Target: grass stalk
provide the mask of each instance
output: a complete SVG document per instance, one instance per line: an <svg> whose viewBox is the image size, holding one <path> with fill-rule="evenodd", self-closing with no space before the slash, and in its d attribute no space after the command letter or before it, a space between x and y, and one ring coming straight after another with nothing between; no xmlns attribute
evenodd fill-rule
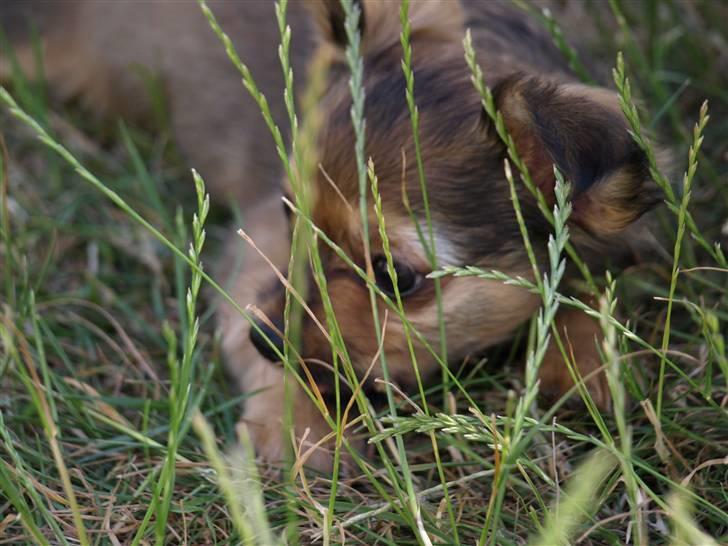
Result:
<svg viewBox="0 0 728 546"><path fill-rule="evenodd" d="M603 430L604 440L614 446L619 452L619 461L630 507L634 541L636 546L647 546L647 530L642 508L642 496L632 460L632 431L626 421L626 397L617 345L617 336L615 327L608 319L615 314L616 301L614 297L615 282L609 282L605 294L600 302L601 318L601 324L604 335L602 346L603 357L606 364L606 373L609 390L611 394L614 415L620 442L618 447L609 432Z"/></svg>
<svg viewBox="0 0 728 546"><path fill-rule="evenodd" d="M411 26L409 16L409 0L401 0L400 13L400 21L401 29L400 40L403 52L402 61L402 67L406 84L406 99L410 115L415 153L418 177L427 232L427 240L422 232L419 222L415 223L420 242L425 250L427 258L433 271L439 269L439 262L437 254L432 217L431 213L423 158L421 148L419 122L419 111L416 104L414 90L415 82L410 39L411 35ZM435 279L435 291L442 362L448 362L447 346L442 305L442 288L439 279ZM443 387L447 389L448 377L443 373Z"/></svg>
<svg viewBox="0 0 728 546"><path fill-rule="evenodd" d="M287 158L287 170L292 176L290 183L298 205L309 210L308 181L303 179L304 160L302 148L299 139L299 127L294 100L294 76L290 61L291 30L286 21L287 0L282 0L274 5L280 36L278 52L284 80L284 101L290 124L291 144L294 165L290 166L291 160ZM289 486L293 491L295 477L292 450L288 439L294 429L293 402L295 395L294 388L289 373L296 373L297 363L290 353L293 348L297 353L300 349L303 307L290 297L290 292L286 290L283 316L285 337L284 356L287 371L284 375L284 393L285 403L282 435L290 470L288 474ZM306 258L311 239L309 230L296 218L292 233L290 258L288 266L288 281L301 295L304 301L307 297L307 286L306 273L308 264ZM297 504L295 495L289 495L287 534L287 541L294 545L298 543L297 522Z"/></svg>
<svg viewBox="0 0 728 546"><path fill-rule="evenodd" d="M365 152L365 125L364 112L365 92L363 84L364 66L361 54L361 35L359 31L359 23L361 16L361 8L350 0L340 0L345 14L345 28L347 36L346 58L351 73L349 85L352 98L351 116L355 137L355 154L359 191L359 209L363 239L366 274L370 281L368 287L371 311L378 345L382 347L382 333L377 297L372 287L374 278L370 245L369 226L369 209L367 203L368 185ZM401 473L407 494L410 524L419 541L423 541L423 534L416 522L419 509L417 505L412 476L402 438L395 439ZM385 351L381 351L379 355L387 400L390 415L395 416L396 411Z"/></svg>
<svg viewBox="0 0 728 546"><path fill-rule="evenodd" d="M693 131L693 141L689 149L688 160L688 166L683 178L682 196L679 208L677 222L677 230L673 253L673 262L661 348L662 354L658 379L656 413L659 420L662 413L665 375L665 358L670 342L671 323L673 302L680 270L680 259L683 240L686 228L686 219L691 196L692 184L698 165L698 156L703 140L703 133L708 121L708 105L706 100L701 107L698 120Z"/></svg>
<svg viewBox="0 0 728 546"><path fill-rule="evenodd" d="M420 226L420 221L412 215L414 224L432 271L439 269L439 262L436 245L420 139L419 114L415 99L414 87L415 83L412 54L411 37L411 26L409 14L410 0L401 0L400 9L400 41L402 49L402 68L406 85L405 95L410 116L419 184L427 232L427 240ZM437 315L441 358L444 363L449 364L445 324L443 310L441 281L438 277L434 282L436 311ZM411 334L405 326L405 331L409 351L415 373L424 411L430 413L424 393L412 342ZM454 543L459 544L455 513L449 494L446 489L444 496L453 536ZM441 484L447 488L436 437L433 433L431 438L435 460ZM396 291L396 297L398 305L404 314L390 253L385 249L388 269ZM442 384L443 400L447 400L447 396L450 391L448 374L442 369ZM380 231L384 232L384 220L380 203L378 216L380 227ZM374 189L373 171L370 177ZM383 242L387 233L382 236ZM401 190L406 193L406 187Z"/></svg>
<svg viewBox="0 0 728 546"><path fill-rule="evenodd" d="M560 303L557 290L565 271L566 263L562 257L569 235L566 223L571 212L571 205L569 201L570 187L564 180L560 172L554 167L556 180L555 191L556 202L552 213L554 230L548 241L549 272L541 275L522 214L514 180L509 163L505 159L505 174L509 184L513 206L536 281L536 287L543 301L543 305L536 318L535 337L533 345L528 351L525 373L525 388L516 405L513 422L503 444L503 466L497 476L494 486L495 497L488 509L478 544L483 546L490 536L490 542L495 543L507 480L523 447L523 424L535 401L539 390L538 372L550 340L550 330Z"/></svg>
<svg viewBox="0 0 728 546"><path fill-rule="evenodd" d="M168 362L170 377L169 405L170 423L164 460L151 502L143 520L134 537L133 544L139 544L144 538L147 525L155 513L155 540L157 544L164 544L176 475L176 458L183 433L184 423L189 417L189 402L193 381L193 361L197 345L199 326L196 309L202 278L201 254L206 237L204 226L210 209L209 197L206 193L204 182L197 172L192 170L197 197L197 213L192 216L192 240L188 252L190 260L195 264L185 298L185 327L181 333L183 343L181 356L177 354L177 337L169 325L163 325L163 332L168 344Z"/></svg>
<svg viewBox="0 0 728 546"><path fill-rule="evenodd" d="M728 268L728 263L719 245L710 244L701 232L690 212L687 208L680 210L680 204L670 182L660 169L656 152L643 131L639 113L632 99L631 85L626 73L626 68L623 55L620 51L617 56L616 66L613 71L613 77L618 93L620 106L629 124L632 137L645 154L648 160L651 176L666 196L667 207L678 219L682 213L684 223L692 236L717 263L721 268ZM697 154L694 162L697 164Z"/></svg>

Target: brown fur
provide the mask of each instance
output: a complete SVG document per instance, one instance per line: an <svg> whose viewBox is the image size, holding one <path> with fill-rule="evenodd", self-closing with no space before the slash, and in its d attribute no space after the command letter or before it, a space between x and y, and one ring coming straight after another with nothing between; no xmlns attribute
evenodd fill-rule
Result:
<svg viewBox="0 0 728 546"><path fill-rule="evenodd" d="M637 232L635 221L656 202L644 157L631 139L613 92L579 85L544 29L506 2L412 2L411 13L416 102L420 113L420 133L439 264L498 269L512 275L531 276L503 171L505 149L484 113L463 58L461 39L466 27L470 27L482 67L509 130L537 185L553 200L553 163L573 182L572 240L592 268L601 271L611 258L622 260ZM157 73L169 95L172 122L179 145L191 163L200 169L217 197L233 196L242 207L248 233L276 268L286 269L290 236L279 201L281 168L261 117L194 2L176 1L173 10L162 0L139 4L130 1L68 0L62 6L63 31L42 20L51 87L89 99L93 107L145 113L141 81L130 66L143 64ZM402 183L418 222L425 222L401 62L397 2L364 1L361 25L367 130L366 154L375 163L393 254L398 263L423 278L431 268L402 199ZM360 225L348 72L343 53L345 38L341 8L336 0L309 0L307 14L302 2L291 2L289 20L293 29L294 69L298 83L315 44L331 53L330 78L320 105L324 121L317 145L322 171L315 181L313 216L316 224L362 268L366 263ZM540 298L517 287L475 278L448 278L441 284L449 355L455 361L505 339L538 308ZM248 338L249 323L227 305L218 313L228 367L244 392L261 392L247 403L244 417L260 454L271 461L280 458L284 446L281 427L284 404L283 371L260 355ZM217 2L210 4L269 101L276 123L286 128L281 94L282 80L276 54L278 35L271 2ZM359 379L371 369L365 388L371 389L382 375L367 288L330 249L320 246L333 308ZM248 247L241 273L232 276L231 295L244 306L255 302L273 324L280 324L283 294L267 262ZM330 345L318 324L325 322L321 297L314 288L305 303L317 320L304 318L301 354L322 392L331 391ZM584 376L600 366L593 342L599 327L575 311L562 311L556 323ZM389 312L383 343L393 381L406 390L413 389L415 376L400 320ZM433 282L425 279L403 300L407 317L430 345L439 346ZM323 418L300 390L294 390L294 433L315 443L328 434ZM520 201L538 259L545 263L546 242L551 230L530 194L519 184ZM573 383L560 355L551 347L541 372L545 389L560 395ZM434 375L439 365L420 342L414 344L420 373L426 379ZM601 406L609 404L603 377L597 374L587 384ZM309 464L326 469L331 459L324 449L314 451ZM229 275L232 256L243 244L236 237L220 270ZM382 244L373 228L370 243L373 258L382 254ZM264 355L271 356L260 338L253 337Z"/></svg>

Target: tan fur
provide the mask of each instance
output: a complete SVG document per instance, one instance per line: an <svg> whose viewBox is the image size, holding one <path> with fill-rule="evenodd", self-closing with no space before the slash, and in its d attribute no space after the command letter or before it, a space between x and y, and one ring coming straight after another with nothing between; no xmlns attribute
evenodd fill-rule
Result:
<svg viewBox="0 0 728 546"><path fill-rule="evenodd" d="M592 195L592 201L593 213L585 218L585 227L592 230L607 233L617 233L623 230L637 219L632 211L616 204L628 197L624 195L623 188L628 186L628 180L632 174L622 171L618 171L597 185Z"/></svg>

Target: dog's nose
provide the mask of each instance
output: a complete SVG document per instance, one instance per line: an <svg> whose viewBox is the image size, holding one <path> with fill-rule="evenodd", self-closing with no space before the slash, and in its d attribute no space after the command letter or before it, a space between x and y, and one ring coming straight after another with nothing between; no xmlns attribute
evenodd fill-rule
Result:
<svg viewBox="0 0 728 546"><path fill-rule="evenodd" d="M261 355L272 362L278 362L280 359L275 350L276 349L282 354L284 350L284 343L282 338L276 333L275 329L261 321L256 321L259 330L251 326L250 333L250 338L253 344ZM282 322L283 321L275 320L271 323L282 333L284 329Z"/></svg>

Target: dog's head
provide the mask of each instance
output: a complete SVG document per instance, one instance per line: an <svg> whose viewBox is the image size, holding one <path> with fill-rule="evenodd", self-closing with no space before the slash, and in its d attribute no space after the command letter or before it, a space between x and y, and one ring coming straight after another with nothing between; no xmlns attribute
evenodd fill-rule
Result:
<svg viewBox="0 0 728 546"><path fill-rule="evenodd" d="M483 109L462 52L463 22L450 1L414 3L411 10L415 100L419 113L419 138L438 265L472 265L532 278L504 172L505 149ZM595 257L604 254L624 238L627 229L657 201L645 158L629 134L615 94L604 89L548 79L531 70L528 74L499 66L491 70L488 51L479 52L506 126L533 179L548 201L554 202L554 163L573 185L572 241ZM440 345L435 283L426 277L432 268L420 238L430 241L424 195L421 190L410 114L406 100L396 2L365 2L361 29L365 87L366 156L373 159L399 288L408 320L436 351ZM320 171L314 187L313 222L363 269L365 260L349 85L349 73L343 53L346 41L339 1L321 2L317 14L324 48L335 51L329 84L320 105L325 119L319 140ZM441 281L442 306L449 359L458 359L507 338L539 305L539 297L525 290L492 280L447 277ZM326 244L319 244L330 300L353 365L362 377L379 353L367 285ZM382 341L392 379L405 388L413 386L415 376L402 322L389 311ZM304 317L302 353L315 377L322 379L329 373L316 363L331 363L330 342L314 321ZM371 193L367 190L370 258L379 289L395 297L378 231ZM524 219L541 260L551 228L537 207L536 199L517 181ZM437 369L436 359L415 338L414 347L420 372L424 377ZM322 298L312 282L307 304L322 324L326 324ZM280 317L283 301L282 293L268 298L260 305L272 318ZM372 367L370 378L382 376L378 361ZM379 318L384 319L386 305L379 301ZM257 345L265 351L266 343L254 336Z"/></svg>

